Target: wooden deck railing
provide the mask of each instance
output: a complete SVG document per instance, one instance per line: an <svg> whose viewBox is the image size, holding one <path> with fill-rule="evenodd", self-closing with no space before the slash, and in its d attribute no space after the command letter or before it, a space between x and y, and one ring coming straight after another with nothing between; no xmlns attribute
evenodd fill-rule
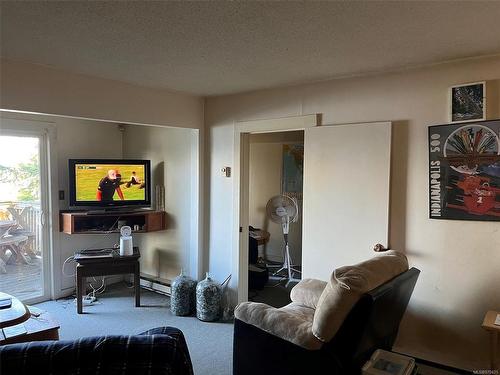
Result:
<svg viewBox="0 0 500 375"><path fill-rule="evenodd" d="M41 220L40 215L41 211L39 202L22 202L0 201L0 220L4 219L9 219L14 220L25 230L33 233L34 235L33 242L34 240L34 247L33 251L40 255L41 248L40 244L41 234Z"/></svg>

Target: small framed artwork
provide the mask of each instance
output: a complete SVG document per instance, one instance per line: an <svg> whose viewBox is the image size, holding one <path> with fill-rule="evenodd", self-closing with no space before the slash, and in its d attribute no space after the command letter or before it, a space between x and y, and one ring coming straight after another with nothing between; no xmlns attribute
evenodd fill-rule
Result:
<svg viewBox="0 0 500 375"><path fill-rule="evenodd" d="M450 89L450 122L461 122L486 120L486 81L478 82L452 86Z"/></svg>

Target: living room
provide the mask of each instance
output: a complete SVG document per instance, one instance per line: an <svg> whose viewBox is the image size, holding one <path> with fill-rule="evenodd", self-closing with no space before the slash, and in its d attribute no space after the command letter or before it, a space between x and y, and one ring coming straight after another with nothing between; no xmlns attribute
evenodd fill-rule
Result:
<svg viewBox="0 0 500 375"><path fill-rule="evenodd" d="M466 126L476 125L498 140L500 111L500 61L497 19L500 11L499 2L328 2L260 3L30 2L2 1L1 26L0 136L43 133L48 145L45 151L46 246L42 255L44 294L21 301L47 313L57 321L60 341L109 335L136 336L143 331L168 326L182 330L195 374L223 374L253 372L272 373L273 361L280 364L283 373L297 373L279 361L280 353L312 367L316 350L304 349L304 343L260 324L245 309L251 295L248 289L249 229L251 225L249 169L251 137L271 132L304 132L303 196L299 212L302 234L299 280L289 280L284 272L280 286L288 298L301 293L306 279L330 281L333 270L374 258L373 245L403 253L410 269L421 271L399 319L390 320L398 334L389 343L376 342L365 361L378 349L414 358L420 374L498 372L495 325L482 322L488 311L500 311L499 271L498 193L493 196L493 204L487 213L442 206L438 200L468 178L491 178L483 187L498 189L494 175L477 162L456 164L446 170L431 167L446 160L446 154L433 154L432 147L447 148L443 136L451 139ZM132 241L140 250L140 272L152 276L141 279L141 307L134 307L132 289L137 283L128 276L89 276L84 295L97 298L83 301L83 314L77 314L74 252L85 249L113 247L121 242L117 227L100 235L61 232L61 212L83 210L72 204L68 160L150 160L149 208L166 216L159 230L143 233L132 226ZM186 318L172 313L172 281L180 272L201 283L208 271L220 291L219 312L216 324L200 321L194 308ZM480 87L482 112L469 123L454 119L451 94L473 84ZM293 348L243 330L256 325ZM283 244L282 225L271 222L273 240ZM334 360L325 373L357 373L351 368L338 369ZM7 274L0 273L0 291L17 296L5 289ZM294 330L292 321L284 320L284 329ZM272 322L274 310L262 312ZM462 180L445 183L450 174ZM8 262L20 267L18 258ZM464 206L468 198L458 198Z"/></svg>

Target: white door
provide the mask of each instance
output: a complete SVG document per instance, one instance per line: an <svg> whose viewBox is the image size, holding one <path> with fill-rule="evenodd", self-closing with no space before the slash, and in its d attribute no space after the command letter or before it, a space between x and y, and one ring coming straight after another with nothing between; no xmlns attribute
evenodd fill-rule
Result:
<svg viewBox="0 0 500 375"><path fill-rule="evenodd" d="M48 247L49 239L48 220L49 216L48 163L48 135L43 129L39 129L35 126L23 127L24 121L1 119L0 136L0 291L10 294L28 303L33 303L50 298L50 265Z"/></svg>
<svg viewBox="0 0 500 375"><path fill-rule="evenodd" d="M328 280L334 268L365 260L373 255L372 246L378 243L388 247L391 137L391 122L324 126L306 129L304 145L303 240L303 278L316 278Z"/></svg>

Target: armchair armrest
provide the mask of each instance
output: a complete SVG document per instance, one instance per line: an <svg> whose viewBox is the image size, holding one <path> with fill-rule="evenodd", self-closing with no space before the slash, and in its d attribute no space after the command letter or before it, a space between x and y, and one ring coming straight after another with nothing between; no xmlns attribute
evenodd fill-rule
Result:
<svg viewBox="0 0 500 375"><path fill-rule="evenodd" d="M139 335L149 336L152 335L167 335L172 337L176 339L176 340L185 341L182 331L176 328L168 326L161 326L163 327L158 327L150 329L146 331L139 333Z"/></svg>
<svg viewBox="0 0 500 375"><path fill-rule="evenodd" d="M309 350L319 350L323 343L312 334L312 324L314 313L313 309L292 303L281 308L275 308L262 303L245 302L238 305L235 310L235 318L246 323L254 326L266 332Z"/></svg>
<svg viewBox="0 0 500 375"><path fill-rule="evenodd" d="M313 309L316 309L319 299L325 288L327 284L327 282L315 279L303 279L296 285L292 289L290 295L291 300L296 303Z"/></svg>
<svg viewBox="0 0 500 375"><path fill-rule="evenodd" d="M170 348L174 349L173 351L171 365L175 374L184 375L193 375L192 361L191 360L188 348L183 332L177 328L166 326L153 328L139 334L138 336L154 336L159 335L164 336L168 336L167 342Z"/></svg>

